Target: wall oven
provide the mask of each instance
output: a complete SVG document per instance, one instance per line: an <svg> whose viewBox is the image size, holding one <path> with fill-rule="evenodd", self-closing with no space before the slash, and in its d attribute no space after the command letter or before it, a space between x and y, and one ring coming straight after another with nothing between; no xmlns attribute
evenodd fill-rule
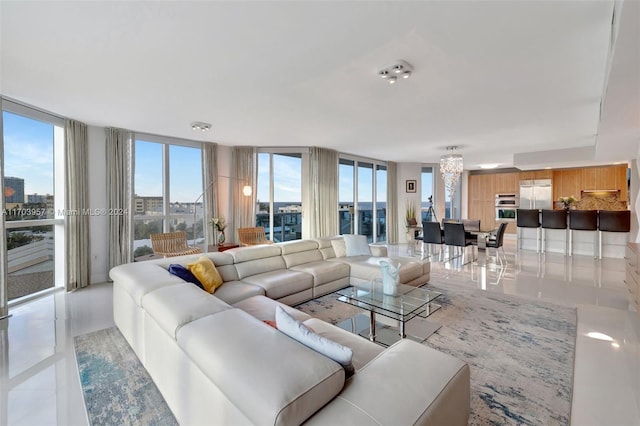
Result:
<svg viewBox="0 0 640 426"><path fill-rule="evenodd" d="M516 211L519 206L519 198L518 194L509 193L507 194L496 194L495 199L495 217L496 221L516 221Z"/></svg>

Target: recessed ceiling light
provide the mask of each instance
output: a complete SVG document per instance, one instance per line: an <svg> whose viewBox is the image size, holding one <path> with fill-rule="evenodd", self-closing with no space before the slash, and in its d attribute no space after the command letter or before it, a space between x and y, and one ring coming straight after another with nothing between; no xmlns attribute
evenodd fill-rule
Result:
<svg viewBox="0 0 640 426"><path fill-rule="evenodd" d="M398 77L402 77L404 79L408 79L411 75L413 71L413 66L403 60L396 60L395 62L389 65L378 71L378 75L383 79L387 80L391 85L397 82Z"/></svg>
<svg viewBox="0 0 640 426"><path fill-rule="evenodd" d="M212 125L210 123L198 122L192 122L191 124L192 130L197 131L195 130L199 130L203 132L206 132L210 130Z"/></svg>
<svg viewBox="0 0 640 426"><path fill-rule="evenodd" d="M482 164L478 166L483 169L494 169L498 167L500 165L498 164Z"/></svg>

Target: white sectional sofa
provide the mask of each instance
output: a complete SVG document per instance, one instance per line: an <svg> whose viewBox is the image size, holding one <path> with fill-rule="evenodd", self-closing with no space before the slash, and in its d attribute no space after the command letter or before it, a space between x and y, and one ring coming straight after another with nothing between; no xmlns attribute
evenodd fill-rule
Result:
<svg viewBox="0 0 640 426"><path fill-rule="evenodd" d="M215 424L364 424L368 425L393 424L467 425L469 413L469 367L460 360L406 339L386 349L289 306L379 275L378 256L336 257L330 239L320 239L235 249L206 255L213 261L225 283L212 295L168 272L169 264L184 264L197 259L196 255L121 265L112 269L115 322L153 379L179 422L184 425ZM291 338L264 322L275 318L276 306L280 306L317 333L352 349L355 374L347 379L341 365ZM400 276L402 282L417 285L429 280L429 262L403 258ZM378 255L386 255L385 247L374 247Z"/></svg>

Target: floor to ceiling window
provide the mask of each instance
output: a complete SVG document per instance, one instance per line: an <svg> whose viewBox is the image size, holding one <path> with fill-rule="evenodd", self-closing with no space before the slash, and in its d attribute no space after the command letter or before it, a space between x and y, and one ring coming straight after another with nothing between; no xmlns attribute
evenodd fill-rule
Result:
<svg viewBox="0 0 640 426"><path fill-rule="evenodd" d="M7 292L9 301L57 286L64 286L64 211L64 119L3 100L3 115L4 193L5 210L3 216L6 230L7 260Z"/></svg>
<svg viewBox="0 0 640 426"><path fill-rule="evenodd" d="M341 234L348 233L366 235L369 242L386 241L386 205L387 171L385 163L368 160L359 160L354 158L342 157L339 161L339 229Z"/></svg>
<svg viewBox="0 0 640 426"><path fill-rule="evenodd" d="M278 242L302 239L302 180L303 154L299 152L285 152L288 150L279 150L275 152L258 152L257 190L256 201L256 226L264 226L267 237L273 241Z"/></svg>
<svg viewBox="0 0 640 426"><path fill-rule="evenodd" d="M421 217L422 221L433 221L437 222L438 220L435 214L434 205L435 200L433 198L434 192L433 167L429 166L423 166L421 172Z"/></svg>
<svg viewBox="0 0 640 426"><path fill-rule="evenodd" d="M167 138L138 136L135 141L134 168L134 195L133 199L134 219L134 258L152 253L150 235L156 233L179 231L185 231L190 244L195 245L203 243L205 221L201 196L203 190L201 150L199 143L173 140Z"/></svg>

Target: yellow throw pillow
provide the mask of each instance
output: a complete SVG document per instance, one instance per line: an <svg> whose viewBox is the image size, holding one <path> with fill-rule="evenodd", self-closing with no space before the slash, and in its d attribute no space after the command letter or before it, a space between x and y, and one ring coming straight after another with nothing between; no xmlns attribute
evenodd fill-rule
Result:
<svg viewBox="0 0 640 426"><path fill-rule="evenodd" d="M201 283L206 291L213 294L217 288L223 284L223 281L213 262L207 256L201 256L196 262L187 264L187 268Z"/></svg>

